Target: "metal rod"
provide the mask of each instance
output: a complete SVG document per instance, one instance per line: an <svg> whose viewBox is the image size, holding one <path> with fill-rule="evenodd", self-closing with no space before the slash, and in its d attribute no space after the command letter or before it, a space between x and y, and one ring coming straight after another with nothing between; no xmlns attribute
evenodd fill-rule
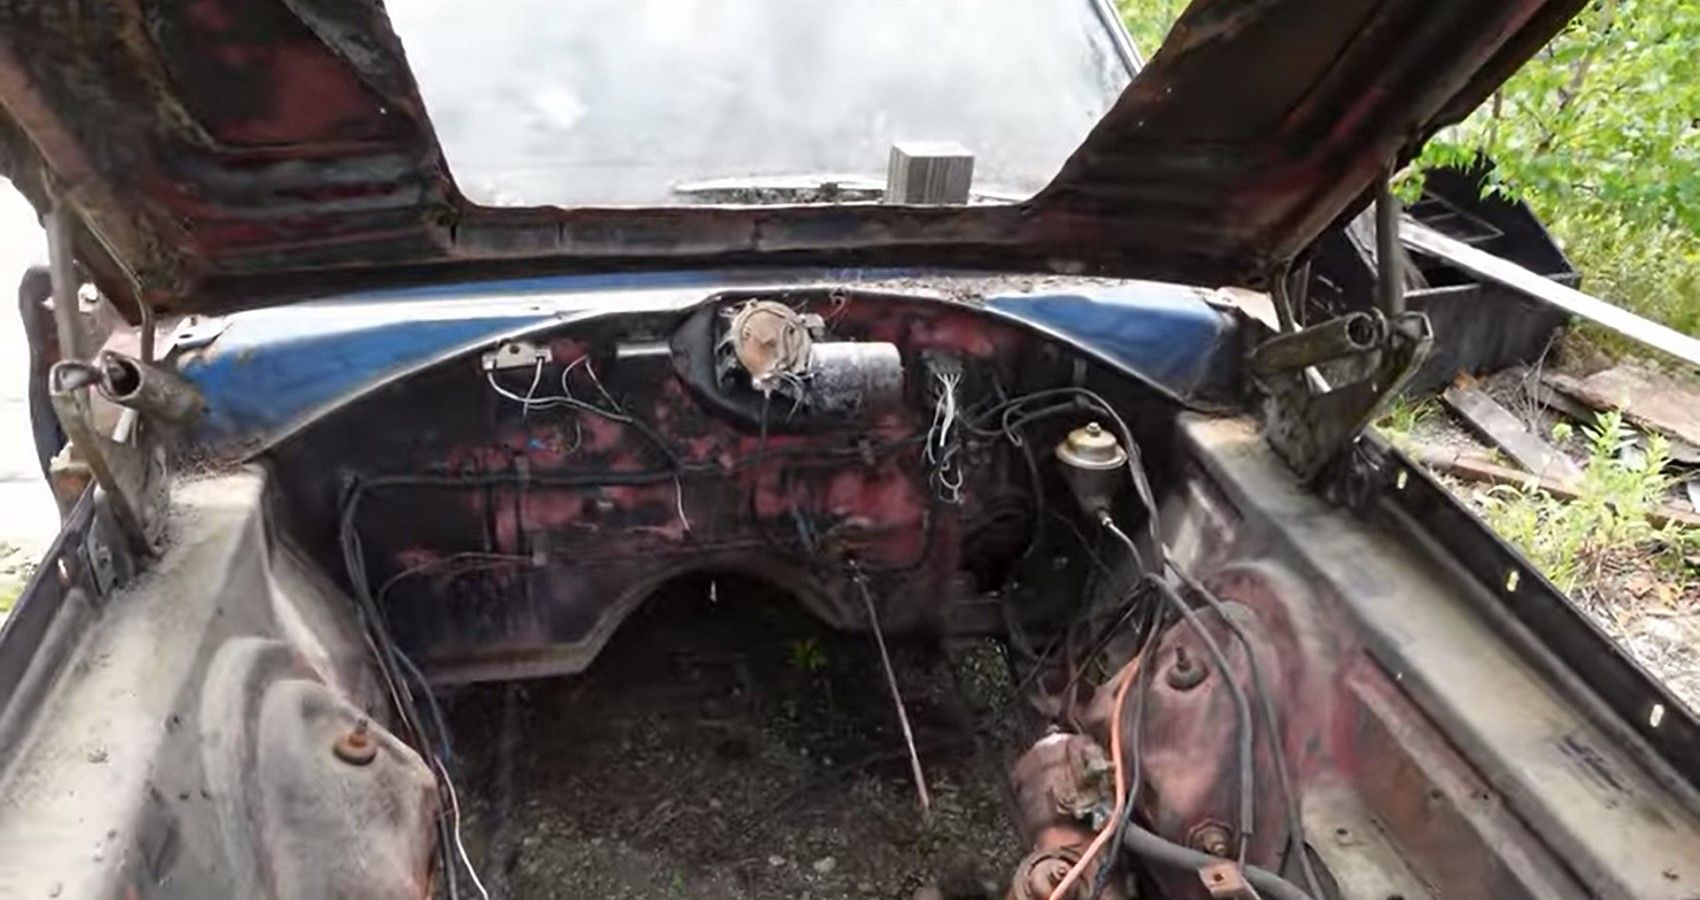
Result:
<svg viewBox="0 0 1700 900"><path fill-rule="evenodd" d="M81 345L81 328L77 292L78 288L72 244L71 217L61 204L55 202L54 206L44 217L49 259L51 285L60 360L80 360L84 358Z"/></svg>
<svg viewBox="0 0 1700 900"><path fill-rule="evenodd" d="M1379 182L1375 216L1376 256L1378 268L1377 295L1377 306L1388 317L1405 312L1404 279L1402 268L1402 249L1399 236L1401 212L1399 202L1392 190L1392 181L1390 172Z"/></svg>
<svg viewBox="0 0 1700 900"><path fill-rule="evenodd" d="M153 364L156 360L156 318L151 305L142 300L138 299L137 304L140 315L140 361L145 364Z"/></svg>
<svg viewBox="0 0 1700 900"><path fill-rule="evenodd" d="M204 404L202 396L193 384L172 369L147 363L113 351L103 351L97 358L97 367L102 376L98 386L103 396L111 402L139 411L154 420L175 425L189 424L200 415Z"/></svg>
<svg viewBox="0 0 1700 900"><path fill-rule="evenodd" d="M873 633L885 676L894 704L907 749L921 809L924 813L930 811L930 797L907 713L897 682L875 609L864 577L859 569L852 566L852 576L861 596Z"/></svg>
<svg viewBox="0 0 1700 900"><path fill-rule="evenodd" d="M1268 375L1314 365L1371 350L1381 343L1383 336L1381 321L1371 313L1353 312L1316 325L1270 338L1255 349L1247 363L1258 375Z"/></svg>

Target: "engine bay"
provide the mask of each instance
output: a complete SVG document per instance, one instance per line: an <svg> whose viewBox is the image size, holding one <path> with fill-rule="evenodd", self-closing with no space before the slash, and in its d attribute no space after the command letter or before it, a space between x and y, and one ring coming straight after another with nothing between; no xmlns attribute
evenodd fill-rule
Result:
<svg viewBox="0 0 1700 900"><path fill-rule="evenodd" d="M925 821L933 804L922 754L888 644L994 647L1005 691L1030 714L1020 728L991 727L1012 777L1014 829L1028 844L1012 872L979 876L1018 897L1128 896L1143 870L1117 858L1135 817L1121 739L1153 683L1134 674L1159 651L1176 655L1167 682L1189 692L1214 675L1231 686L1235 763L1190 806L1222 805L1222 817L1187 821L1177 852L1271 867L1244 870L1285 885L1283 865L1324 891L1302 844L1284 744L1251 744L1257 718L1276 715L1247 636L1219 599L1173 564L1158 526L1159 499L1151 480L1174 472L1142 448L1172 445L1178 403L1040 335L961 304L838 290L721 297L679 316L608 322L498 343L478 355L416 376L333 417L347 433L296 438L276 451L281 476L371 464L334 497L341 555L370 620L383 623L376 649L398 683L423 687L565 675L595 681L597 662L625 621L680 579L749 579L787 597L821 626L870 636L877 651L864 677L889 689L895 745L906 750L917 812ZM425 434L370 429L400 409L484 410L484 416L431 417ZM1264 811L1285 824L1258 834L1253 753L1265 753L1284 790L1265 792ZM441 713L414 713L427 747L454 743ZM306 483L286 493L294 503L313 494ZM1232 658L1254 671L1244 686Z"/></svg>
<svg viewBox="0 0 1700 900"><path fill-rule="evenodd" d="M335 545L310 545L329 567L345 566L402 713L431 767L451 779L448 753L471 744L468 790L486 862L443 861L464 896L487 864L513 885L575 859L597 870L679 871L681 896L831 896L869 883L878 896L998 896L1026 900L1102 897L1414 897L1454 878L1460 896L1549 896L1527 860L1547 852L1520 824L1472 811L1495 796L1456 754L1411 703L1364 629L1391 583L1365 586L1362 571L1322 575L1279 512L1252 513L1248 491L1298 491L1244 420L1196 415L1155 387L1032 329L964 304L867 291L824 290L724 295L679 314L612 316L499 342L365 395L270 452L284 522L339 522ZM665 817L758 818L784 843L768 809L711 814L693 776L663 798L647 793L604 834L575 812L572 840L525 836L527 786L502 746L560 745L560 721L588 714L600 734L630 734L622 710L684 746L689 728L641 688L609 700L600 674L627 671L632 654L677 675L678 690L703 689L702 669L677 662L678 641L621 639L628 623L695 608L702 634L722 634L739 603L728 592L780 598L808 625L787 636L722 645L706 705L744 714L742 752L844 759L796 736L793 714L817 698L771 694L856 659L858 686L885 696L873 719L829 716L818 732L883 735L878 761L833 779L871 779L925 833L941 790L979 810L998 794L1009 842L963 869L927 852L850 876L797 868L824 846L762 853L728 837L739 854L676 851ZM596 771L620 769L590 737L549 756L541 782L585 785L572 802L608 808ZM1008 699L990 718L958 691L967 659ZM1370 560L1384 552L1349 515L1329 540ZM944 731L975 737L969 752L933 747L942 695L956 717ZM949 671L950 691L915 686L914 653ZM514 702L532 726L494 726L489 717ZM889 858L907 844L861 840L867 858ZM961 790L964 765L984 778ZM784 673L749 674L780 659Z"/></svg>
<svg viewBox="0 0 1700 900"><path fill-rule="evenodd" d="M483 340L352 394L248 458L183 472L170 484L170 541L142 575L92 608L87 594L66 592L61 614L99 625L37 657L62 669L31 682L54 692L56 712L13 745L20 814L0 818L0 839L41 863L0 876L71 896L278 897L675 897L1124 898L1684 898L1700 877L1693 787L1592 696L1548 642L1510 614L1528 598L1517 577L1483 578L1411 517L1439 488L1391 454L1343 504L1298 481L1240 399L1208 412L1089 348L989 307L866 287L730 291L669 309L607 310Z"/></svg>

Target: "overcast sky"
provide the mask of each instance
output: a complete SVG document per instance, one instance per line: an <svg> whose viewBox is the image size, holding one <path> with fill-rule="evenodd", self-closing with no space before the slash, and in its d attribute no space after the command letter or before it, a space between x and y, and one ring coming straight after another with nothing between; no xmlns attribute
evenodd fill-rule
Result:
<svg viewBox="0 0 1700 900"><path fill-rule="evenodd" d="M0 178L0 401L0 542L22 546L30 557L39 553L57 530L57 515L36 460L25 399L27 371L26 347L16 301L17 288L25 267L46 261L45 239L31 207L4 179Z"/></svg>
<svg viewBox="0 0 1700 900"><path fill-rule="evenodd" d="M9 182L0 179L0 285L8 298L13 295L24 268L33 263L46 263L45 239L32 208L11 186Z"/></svg>

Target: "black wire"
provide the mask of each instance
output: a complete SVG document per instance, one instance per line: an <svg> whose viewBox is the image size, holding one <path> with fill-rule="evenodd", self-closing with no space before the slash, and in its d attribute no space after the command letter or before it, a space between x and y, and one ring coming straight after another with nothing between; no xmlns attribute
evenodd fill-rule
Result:
<svg viewBox="0 0 1700 900"><path fill-rule="evenodd" d="M1205 866L1220 862L1219 858L1168 840L1142 827L1130 819L1123 837L1123 846L1143 860L1183 871L1195 873ZM1275 873L1253 865L1241 865L1240 869L1245 878L1261 896L1274 900L1317 900L1298 887Z"/></svg>
<svg viewBox="0 0 1700 900"><path fill-rule="evenodd" d="M577 398L557 395L538 398L528 398L523 401L524 409L535 408L564 407L593 414L611 421L632 427L659 451L669 464L676 468L680 461L676 451L646 422L622 410L610 410ZM612 402L612 396L607 398Z"/></svg>
<svg viewBox="0 0 1700 900"><path fill-rule="evenodd" d="M1193 610L1164 578L1153 579L1159 592L1195 634L1210 656L1233 700L1238 715L1239 795L1238 817L1240 862L1244 865L1244 857L1254 831L1255 817L1253 801L1255 786L1253 755L1254 735L1249 701L1236 678L1221 647ZM1101 523L1105 529L1122 541L1131 553L1137 553L1134 543L1106 514Z"/></svg>
<svg viewBox="0 0 1700 900"><path fill-rule="evenodd" d="M1265 722L1266 741L1269 745L1276 769L1278 784L1282 794L1289 835L1288 845L1297 855L1306 884L1314 895L1323 896L1320 882L1310 861L1301 806L1296 792L1284 748L1284 733L1280 727L1276 707L1267 689L1252 645L1240 624L1231 617L1224 603L1202 584L1188 574L1177 570L1177 574L1190 589L1201 597L1222 620L1244 649L1254 692L1258 695Z"/></svg>
<svg viewBox="0 0 1700 900"><path fill-rule="evenodd" d="M1128 456L1126 466L1138 500L1148 512L1146 522L1153 546L1161 546L1160 536L1156 529L1157 505L1143 466L1143 454L1125 420L1102 396L1087 388L1076 386L1066 386L1038 391L1007 400L992 407L983 414L982 419L995 413L1001 417L1011 409L1039 400L1062 396L1072 396L1085 400L1112 422ZM1070 411L1072 406L1058 404L1035 412L1019 420L1021 424ZM983 435L998 434L970 422L967 426Z"/></svg>
<svg viewBox="0 0 1700 900"><path fill-rule="evenodd" d="M419 708L403 677L398 677L397 656L399 652L371 593L357 531L354 527L355 516L366 486L356 482L344 502L339 524L339 539L351 587L381 674L396 704L398 717L416 745L428 747L435 743L424 735ZM446 811L437 820L439 864L443 867L446 890L451 900L457 900L459 895L453 851L454 843L453 829ZM439 779L437 786L440 794L445 788Z"/></svg>
<svg viewBox="0 0 1700 900"><path fill-rule="evenodd" d="M793 558L797 558L797 554L787 548L781 546L767 531L759 515L758 503L761 481L761 466L766 456L769 430L769 417L771 402L771 392L764 392L760 409L758 443L754 456L752 485L746 500L746 510L751 526L769 549L782 556Z"/></svg>

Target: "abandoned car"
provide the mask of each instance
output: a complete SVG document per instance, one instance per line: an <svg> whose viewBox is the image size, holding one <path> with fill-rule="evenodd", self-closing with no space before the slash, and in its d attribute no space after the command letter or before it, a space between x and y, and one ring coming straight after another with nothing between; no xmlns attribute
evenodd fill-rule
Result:
<svg viewBox="0 0 1700 900"><path fill-rule="evenodd" d="M52 265L23 286L44 467L65 510L64 528L0 635L0 896L40 898L806 897L1213 898L1692 898L1700 895L1700 735L1692 712L1637 667L1516 552L1366 426L1440 341L1383 247L1374 299L1350 308L1307 302L1318 242L1369 210L1386 242L1401 222L1386 180L1435 131L1473 109L1570 19L1581 0L1197 0L1143 62L1105 1L453 3L442 0L196 0L186 3L25 1L0 10L0 166L42 214Z"/></svg>

